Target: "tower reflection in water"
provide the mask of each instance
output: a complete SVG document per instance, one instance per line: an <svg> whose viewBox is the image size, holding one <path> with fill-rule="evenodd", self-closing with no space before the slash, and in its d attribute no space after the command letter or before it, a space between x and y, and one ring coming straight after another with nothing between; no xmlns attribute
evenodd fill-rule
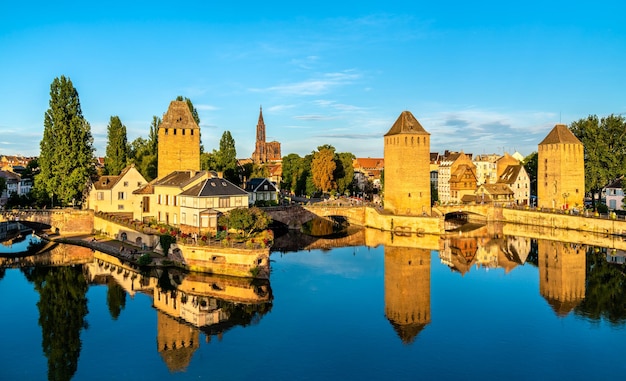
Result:
<svg viewBox="0 0 626 381"><path fill-rule="evenodd" d="M140 292L150 295L157 312L157 349L170 371L182 371L186 369L194 353L199 347L200 333L204 333L207 343L214 337L221 338L231 327L255 324L272 308L272 291L268 280L259 280L194 273L186 273L175 270L161 270L148 274L143 274L112 256L96 252L94 262L88 265L88 272L91 282L96 283L110 282L111 278L117 283L130 295Z"/></svg>
<svg viewBox="0 0 626 381"><path fill-rule="evenodd" d="M496 235L490 236L448 235L440 238L439 260L453 271L463 275L473 270L485 270L501 268L506 273L513 271L517 266L532 265L538 267L540 294L549 304L557 316L564 317L574 310L585 298L586 276L586 253L587 247L580 244L525 237ZM427 248L420 248L420 238L416 237L411 240L404 238L393 240L385 246L384 272L385 286L385 315L404 344L413 343L419 334L431 321L431 250Z"/></svg>
<svg viewBox="0 0 626 381"><path fill-rule="evenodd" d="M385 297L385 315L404 344L412 343L417 335L430 323L431 315L430 295L431 253L429 249L405 247L385 246L384 271Z"/></svg>

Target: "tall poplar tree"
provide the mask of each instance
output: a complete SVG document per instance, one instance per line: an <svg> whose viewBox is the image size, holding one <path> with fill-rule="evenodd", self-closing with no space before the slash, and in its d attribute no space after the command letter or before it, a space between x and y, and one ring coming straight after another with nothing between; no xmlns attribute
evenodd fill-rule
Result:
<svg viewBox="0 0 626 381"><path fill-rule="evenodd" d="M127 139L127 133L126 126L122 124L121 119L117 116L111 116L107 130L108 134L108 141L106 149L105 166L105 174L117 176L126 167L129 156L129 147Z"/></svg>
<svg viewBox="0 0 626 381"><path fill-rule="evenodd" d="M78 93L69 78L62 76L54 79L51 85L49 108L45 113L43 138L40 143L40 152L39 163L41 171L35 178L35 187L38 194L52 196L52 204L65 205L76 203L81 203L86 193L88 182L95 172L93 140L89 123L83 117Z"/></svg>
<svg viewBox="0 0 626 381"><path fill-rule="evenodd" d="M224 170L236 167L236 153L235 142L230 132L229 131L225 131L220 139L219 148L218 165L220 170Z"/></svg>

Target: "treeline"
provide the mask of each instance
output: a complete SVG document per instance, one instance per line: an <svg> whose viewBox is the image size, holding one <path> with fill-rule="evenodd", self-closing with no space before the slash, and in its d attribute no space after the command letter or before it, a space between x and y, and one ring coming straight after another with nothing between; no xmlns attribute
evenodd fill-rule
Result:
<svg viewBox="0 0 626 381"><path fill-rule="evenodd" d="M332 145L323 145L311 153L303 157L293 153L284 157L282 161L282 180L281 189L286 190L295 195L304 195L313 196L321 194L349 194L355 190L353 181L354 175L353 161L356 157L351 153L337 153Z"/></svg>

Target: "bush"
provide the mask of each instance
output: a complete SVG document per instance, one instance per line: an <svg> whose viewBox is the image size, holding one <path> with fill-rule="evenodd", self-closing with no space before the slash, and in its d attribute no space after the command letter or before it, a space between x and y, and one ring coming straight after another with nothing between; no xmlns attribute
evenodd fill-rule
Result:
<svg viewBox="0 0 626 381"><path fill-rule="evenodd" d="M145 253L141 255L138 260L138 264L141 266L145 266L149 265L152 261L150 254L146 253Z"/></svg>

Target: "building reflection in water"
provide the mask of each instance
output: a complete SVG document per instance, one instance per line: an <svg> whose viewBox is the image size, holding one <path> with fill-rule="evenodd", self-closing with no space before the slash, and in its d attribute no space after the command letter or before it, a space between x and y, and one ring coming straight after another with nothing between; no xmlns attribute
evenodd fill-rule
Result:
<svg viewBox="0 0 626 381"><path fill-rule="evenodd" d="M194 273L160 270L147 275L109 255L96 252L94 262L88 265L88 273L92 282L103 283L112 278L132 296L138 291L152 296L153 305L157 310L157 349L164 361L172 372L185 370L199 344L201 331L205 336L208 343L214 335L220 340L224 333L234 326L245 326L257 323L265 314L271 310L273 297L269 281Z"/></svg>
<svg viewBox="0 0 626 381"><path fill-rule="evenodd" d="M396 246L385 246L384 255L385 315L404 344L411 344L417 335L430 323L431 317L430 289L431 279L431 251L427 249Z"/></svg>
<svg viewBox="0 0 626 381"><path fill-rule="evenodd" d="M547 301L557 315L563 317L570 313L585 297L586 257L586 247L579 244L551 241L539 239L537 243L538 251L538 262L540 281L540 293Z"/></svg>

